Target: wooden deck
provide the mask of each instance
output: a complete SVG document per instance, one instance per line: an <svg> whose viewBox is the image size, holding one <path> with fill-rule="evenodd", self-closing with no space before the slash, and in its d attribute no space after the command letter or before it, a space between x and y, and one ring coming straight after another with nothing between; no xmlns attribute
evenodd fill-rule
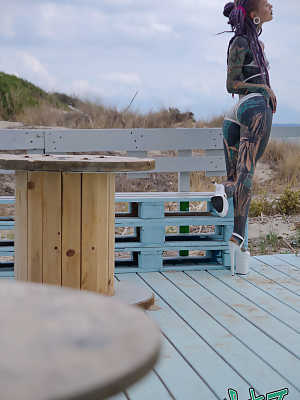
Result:
<svg viewBox="0 0 300 400"><path fill-rule="evenodd" d="M209 399L230 400L226 390L233 387L238 393L238 399L243 400L249 399L249 388L255 388L255 394L260 395L287 387L290 393L283 399L292 400L300 400L300 258L287 253L267 256L251 256L251 270L247 277L231 276L230 271L222 270L216 271L157 272L117 274L116 279L137 282L150 288L155 293L155 304L147 313L159 326L162 332L163 344L161 357L154 369L143 379L125 392L110 398L116 400L149 400L180 399L184 400Z"/></svg>

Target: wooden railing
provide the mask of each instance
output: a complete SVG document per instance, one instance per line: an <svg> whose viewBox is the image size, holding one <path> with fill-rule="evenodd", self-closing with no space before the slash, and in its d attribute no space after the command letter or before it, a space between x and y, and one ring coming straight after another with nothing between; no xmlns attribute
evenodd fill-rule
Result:
<svg viewBox="0 0 300 400"><path fill-rule="evenodd" d="M223 134L221 128L175 128L153 129L66 129L62 128L44 129L24 129L0 129L0 150L22 150L32 153L58 154L72 152L93 152L97 151L126 152L128 156L144 157L151 151L177 151L177 156L151 157L156 159L156 168L154 172L179 172L179 191L190 191L190 172L197 171L205 171L205 176L226 176L226 171L223 146ZM300 138L300 126L272 126L270 139L286 140L290 138ZM131 178L147 176L146 172L141 174L130 173ZM202 150L202 155L192 154L195 149ZM0 171L0 173L7 173L7 171Z"/></svg>

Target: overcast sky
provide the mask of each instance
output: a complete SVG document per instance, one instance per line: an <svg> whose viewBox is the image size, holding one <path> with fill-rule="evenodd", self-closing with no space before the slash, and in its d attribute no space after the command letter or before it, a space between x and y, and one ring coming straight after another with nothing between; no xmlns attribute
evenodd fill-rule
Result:
<svg viewBox="0 0 300 400"><path fill-rule="evenodd" d="M130 109L143 112L155 111L162 107L177 107L182 111L192 111L197 119L211 117L227 111L236 102L226 90L226 51L232 33L215 34L230 29L222 10L226 3L222 0L27 0L0 0L1 7L0 22L0 71L17 75L34 83L49 91L57 91L78 95L83 98L98 99L107 105L116 106L120 111L129 104L136 91L139 91ZM274 19L264 25L260 39L264 42L266 55L270 63L270 81L278 102L277 112L273 118L273 123L300 123L300 72L300 53L299 48L300 26L300 0L272 0Z"/></svg>

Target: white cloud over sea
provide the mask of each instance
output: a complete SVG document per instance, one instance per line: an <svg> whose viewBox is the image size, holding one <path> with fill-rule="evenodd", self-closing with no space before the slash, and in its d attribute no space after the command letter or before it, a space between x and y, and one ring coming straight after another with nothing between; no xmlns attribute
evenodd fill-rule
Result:
<svg viewBox="0 0 300 400"><path fill-rule="evenodd" d="M192 111L197 118L207 118L227 111L236 101L226 91L226 55L231 33L215 34L230 29L222 9L227 2L219 0L84 0L11 0L7 2L2 1L0 20L0 71L17 75L30 81L49 91L59 91L101 101L105 104L123 109L129 104L134 94L138 91L131 108L142 112L153 111L163 107L177 107L184 111ZM300 57L298 41L300 34L300 9L299 0L273 0L274 20L265 24L260 38L265 44L265 51L270 64L270 75L271 85L277 97L278 109L273 119L273 123L300 123L300 104L298 100L300 88Z"/></svg>

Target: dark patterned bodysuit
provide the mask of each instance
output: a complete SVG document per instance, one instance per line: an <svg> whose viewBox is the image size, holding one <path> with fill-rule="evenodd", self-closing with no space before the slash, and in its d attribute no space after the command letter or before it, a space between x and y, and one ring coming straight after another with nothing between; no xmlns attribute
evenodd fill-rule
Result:
<svg viewBox="0 0 300 400"><path fill-rule="evenodd" d="M251 187L257 161L263 154L268 143L271 130L273 115L273 108L268 91L262 86L267 84L265 74L261 72L255 61L246 36L237 36L233 41L229 50L227 80L227 92L239 94L239 101L225 117L223 125L223 138L227 177L227 181L223 182L227 196L233 197L234 209L234 225L233 232L245 237L245 228L251 200ZM268 70L270 65L264 54Z"/></svg>

